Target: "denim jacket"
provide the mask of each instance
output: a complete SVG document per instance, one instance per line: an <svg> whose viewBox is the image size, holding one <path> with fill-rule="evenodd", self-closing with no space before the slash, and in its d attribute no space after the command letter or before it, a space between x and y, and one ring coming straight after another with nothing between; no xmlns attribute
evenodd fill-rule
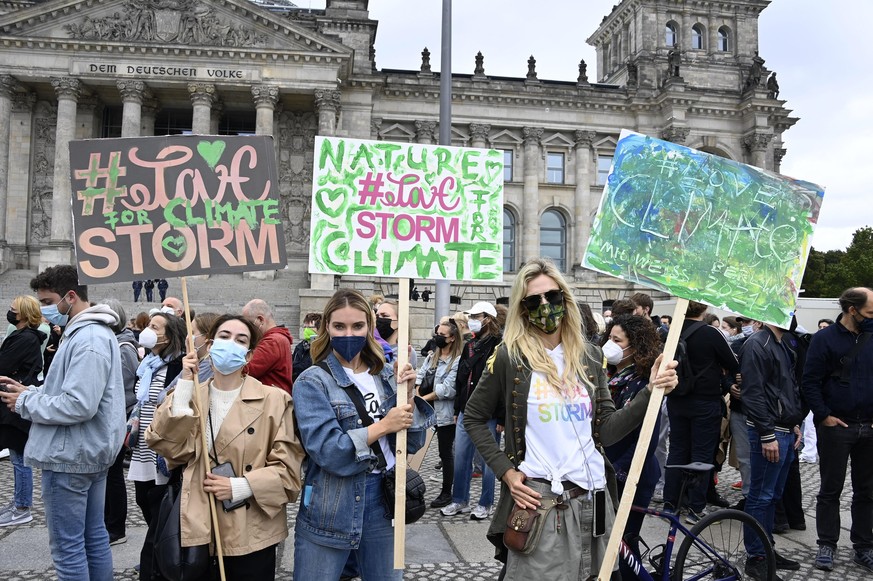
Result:
<svg viewBox="0 0 873 581"><path fill-rule="evenodd" d="M454 425L454 401L456 394L456 376L460 357L456 357L451 360L451 365L442 359L438 359L434 380L434 392L437 398L432 402L436 415L436 426ZM433 358L440 356L435 352L431 352L417 372L416 384L421 385L426 373L430 370Z"/></svg>
<svg viewBox="0 0 873 581"><path fill-rule="evenodd" d="M367 432L343 386L354 386L336 357L331 352L326 360L330 374L316 364L304 371L294 385L294 409L302 443L308 455L303 465L305 477L294 534L303 536L319 544L341 549L356 549L360 546L364 516L366 478L376 467L377 459L367 443ZM407 432L407 455L414 454L424 444L426 431L436 421L433 409L426 401L416 397L413 425ZM379 412L384 415L396 404L396 384L391 366L385 366L376 384L381 387L382 404ZM389 438L391 446L396 446L393 433Z"/></svg>

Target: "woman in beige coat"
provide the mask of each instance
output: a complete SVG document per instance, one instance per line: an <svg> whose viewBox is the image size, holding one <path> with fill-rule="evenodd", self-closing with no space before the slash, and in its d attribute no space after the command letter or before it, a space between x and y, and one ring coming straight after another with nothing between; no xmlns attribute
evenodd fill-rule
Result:
<svg viewBox="0 0 873 581"><path fill-rule="evenodd" d="M145 436L149 446L164 457L171 467L185 466L182 478L181 530L183 546L196 546L212 542L208 492L214 494L219 501L229 501L238 507L227 511L219 505L218 519L227 579L274 579L276 545L288 535L285 504L296 499L301 487L301 464L304 452L294 433L291 398L281 390L265 386L243 372L258 341L258 330L243 317L224 315L216 321L209 334L214 377L195 394L193 379L198 363L196 353L188 354L184 359L182 376L173 394L160 406ZM204 475L200 413L205 413L210 472ZM219 476L212 472L218 464L232 465L234 477Z"/></svg>

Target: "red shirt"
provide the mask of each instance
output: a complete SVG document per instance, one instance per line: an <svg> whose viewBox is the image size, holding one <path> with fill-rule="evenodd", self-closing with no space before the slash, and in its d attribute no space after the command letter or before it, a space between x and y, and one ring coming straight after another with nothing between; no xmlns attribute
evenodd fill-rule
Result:
<svg viewBox="0 0 873 581"><path fill-rule="evenodd" d="M281 388L290 395L292 386L292 346L293 340L288 329L281 326L277 326L268 330L258 344L248 365L248 373L265 385Z"/></svg>

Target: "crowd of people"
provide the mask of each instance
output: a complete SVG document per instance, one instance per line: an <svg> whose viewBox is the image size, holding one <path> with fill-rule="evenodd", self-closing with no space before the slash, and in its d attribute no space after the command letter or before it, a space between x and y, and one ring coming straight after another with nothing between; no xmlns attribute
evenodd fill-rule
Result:
<svg viewBox="0 0 873 581"><path fill-rule="evenodd" d="M288 536L287 505L298 502L294 531L294 580L402 579L402 571L393 570L393 528L383 488L395 465L395 435L406 429L409 455L423 447L429 429L436 433L441 484L428 503L445 518L491 519L487 536L503 566L500 579L527 579L538 573L554 579L586 579L598 573L652 390L667 394L634 494L635 506L659 502L694 525L713 507L729 506L715 486L723 462L736 466L742 479L729 485L743 494L738 507L754 517L769 535L806 526L800 502L799 461L818 462L822 478L816 506L817 568L832 571L840 534L840 498L850 459L853 492L851 534L855 564L873 572L873 341L873 290L850 288L840 297L841 315L834 321L822 320L816 333L730 316L719 319L700 303L690 301L681 331L687 374L676 360L662 365L662 351L673 318L653 315L654 300L643 292L616 301L605 311L577 301L560 271L547 259L526 262L515 276L506 306L482 301L440 320L420 355L410 348L409 364L398 368L398 303L340 288L319 312L306 314L298 342L262 299L249 300L237 313L191 313L190 333L181 300L161 295L161 306L129 320L119 300L92 300L71 266L50 267L30 282L34 294L13 298L7 316L10 327L0 349L0 448L8 448L15 478L11 502L0 510L0 527L31 522L34 468L39 470L52 555L59 579L112 579L112 545L126 542L128 480L148 530L140 552L140 579L165 578L156 547L166 523L158 516L167 498L184 498L179 525L182 547L213 547L219 535L227 579L273 579L279 543ZM755 535L747 534L745 575L766 580L765 547ZM509 529L521 510L540 514L541 533L520 545ZM680 504L680 466L695 462L716 466L688 489ZM637 552L643 515L633 512L623 533L630 549ZM793 570L801 565L776 551L776 569ZM470 497L474 471L481 472L481 493L473 504ZM210 514L211 496L220 502L215 529ZM397 382L409 385L407 400L397 401ZM616 566L616 578L635 579L633 572Z"/></svg>

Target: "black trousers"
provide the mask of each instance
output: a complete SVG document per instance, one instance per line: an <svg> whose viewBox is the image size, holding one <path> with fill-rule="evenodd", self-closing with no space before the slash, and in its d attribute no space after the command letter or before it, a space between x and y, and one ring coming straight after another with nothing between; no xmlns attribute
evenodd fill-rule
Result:
<svg viewBox="0 0 873 581"><path fill-rule="evenodd" d="M454 468L454 459L453 446L455 438L456 426L455 423L443 426L439 426L435 429L438 441L438 449L439 455L442 465L442 486L441 493L446 493L451 494L453 482Z"/></svg>
<svg viewBox="0 0 873 581"><path fill-rule="evenodd" d="M820 461L821 486L817 497L816 512L818 544L836 547L840 537L840 498L843 488L849 459L851 458L851 480L853 492L851 507L851 542L856 550L873 548L873 428L869 422L864 423L847 421L848 427L835 426L831 427L817 425L817 445Z"/></svg>
<svg viewBox="0 0 873 581"><path fill-rule="evenodd" d="M775 523L782 525L786 524L793 528L796 528L801 525L805 525L805 515L803 509L803 502L799 463L799 456L795 455L794 460L790 465L782 497L776 506L775 519Z"/></svg>
<svg viewBox="0 0 873 581"><path fill-rule="evenodd" d="M276 544L256 552L240 556L224 556L224 562L225 574L227 581L243 581L256 580L271 581L275 579L276 561Z"/></svg>
<svg viewBox="0 0 873 581"><path fill-rule="evenodd" d="M155 529L156 519L160 506L161 501L167 489L167 485L156 485L154 480L146 482L135 482L136 502L141 509L148 528L140 556L140 581L152 581L152 579L161 579L160 575L154 568L154 544L156 531Z"/></svg>
<svg viewBox="0 0 873 581"><path fill-rule="evenodd" d="M126 484L123 467L126 450L123 446L113 465L109 468L106 481L104 520L107 531L111 539L124 537L126 533L126 522L128 505Z"/></svg>
<svg viewBox="0 0 873 581"><path fill-rule="evenodd" d="M716 400L675 401L668 398L667 407L670 425L670 438L667 465L683 465L694 462L712 463L720 434L723 402ZM708 474L702 479L687 488L684 505L699 513L706 507L706 493L712 474ZM682 479L681 471L674 469L666 469L664 496L666 506L677 508Z"/></svg>

